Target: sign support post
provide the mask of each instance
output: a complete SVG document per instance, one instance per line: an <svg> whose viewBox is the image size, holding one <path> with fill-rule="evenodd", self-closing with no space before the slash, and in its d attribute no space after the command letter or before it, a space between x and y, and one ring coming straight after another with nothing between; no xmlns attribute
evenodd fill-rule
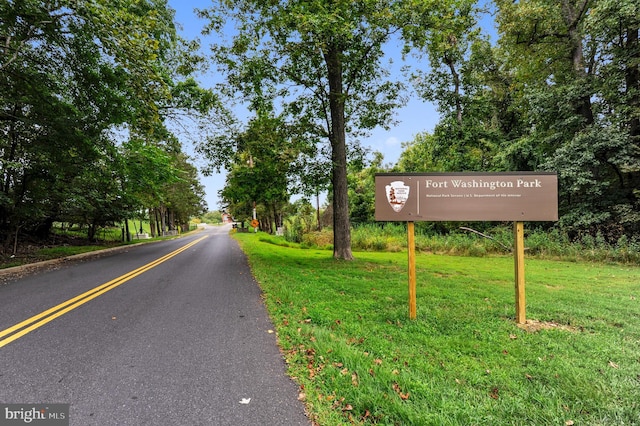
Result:
<svg viewBox="0 0 640 426"><path fill-rule="evenodd" d="M409 317L411 320L415 320L417 315L416 286L416 268L415 245L415 239L414 222L407 222L408 242L408 268L409 302Z"/></svg>
<svg viewBox="0 0 640 426"><path fill-rule="evenodd" d="M518 324L522 324L526 323L526 310L525 287L524 258L524 227L523 222L514 222L514 253L515 275L515 293L516 321Z"/></svg>

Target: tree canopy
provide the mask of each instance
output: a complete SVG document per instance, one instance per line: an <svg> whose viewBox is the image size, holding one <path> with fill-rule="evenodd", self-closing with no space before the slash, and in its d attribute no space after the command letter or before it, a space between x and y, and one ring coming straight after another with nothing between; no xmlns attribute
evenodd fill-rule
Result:
<svg viewBox="0 0 640 426"><path fill-rule="evenodd" d="M198 52L199 42L180 39L167 0L11 1L0 2L0 235L6 247L22 233L46 237L54 221L74 221L96 229L119 220L150 214L157 232L184 222L188 216L205 209L197 171L183 151L181 137L197 141L203 128L211 137L199 143L198 150L208 161L207 169L228 169L227 184L220 196L231 206L249 215L255 202L269 227L278 226L292 192L310 196L328 188L332 205L335 259L351 259L350 227L371 220L372 183L375 171L558 171L560 186L560 226L574 237L599 233L611 241L627 235L640 235L640 6L634 0L493 0L392 0L220 1L197 13L208 20L205 32L215 36L209 62ZM404 151L395 166L384 166L382 156L369 154L359 141L374 128L395 125L394 111L404 104L409 91L438 106L439 122L403 145ZM203 89L194 78L194 72L215 66L225 81L213 89ZM389 75L389 51L400 47L406 60L404 76ZM490 13L498 32L489 35L479 22ZM234 103L245 106L248 119L231 114L228 107ZM175 134L187 121L194 134Z"/></svg>
<svg viewBox="0 0 640 426"><path fill-rule="evenodd" d="M478 24L482 11L474 1L459 2L444 38L428 39L418 34L408 33L411 46L430 60L431 69L410 71L416 89L425 99L436 102L442 115L432 134L422 134L409 143L396 168L405 171L470 171L537 170L558 172L560 188L560 226L576 238L585 233L600 234L613 241L624 235L637 235L640 230L639 209L640 148L639 144L640 90L639 6L633 1L566 0L551 2L543 0L511 1L496 0L493 5L498 30L497 39L493 46Z"/></svg>
<svg viewBox="0 0 640 426"><path fill-rule="evenodd" d="M151 208L164 203L159 186L179 182L190 167L179 157L180 145L166 128L171 111L191 109L201 111L213 107L212 92L196 91L187 74L198 62L189 45L177 36L172 11L164 0L127 0L116 2L97 0L83 2L63 1L12 1L0 3L0 185L0 234L7 239L24 231L44 238L54 221L70 221L95 227L130 217L143 207ZM165 170L153 177L148 167L156 167L159 161L166 165L153 171ZM198 200L188 201L202 207L202 192L196 192ZM198 179L192 172L188 179Z"/></svg>
<svg viewBox="0 0 640 426"><path fill-rule="evenodd" d="M361 1L357 2L329 1L302 1L268 2L245 0L231 2L221 2L201 14L210 20L209 30L221 34L229 30L229 25L235 25L234 35L228 43L214 45L214 57L226 74L228 84L246 99L250 109L257 111L269 106L276 100L280 101L280 109L297 123L300 137L318 143L329 143L328 161L332 190L333 210L334 258L351 259L350 228L348 205L347 162L350 144L356 144L358 135L377 126L389 125L394 109L401 103L400 84L389 79L388 70L383 64L384 45L397 30L402 2Z"/></svg>

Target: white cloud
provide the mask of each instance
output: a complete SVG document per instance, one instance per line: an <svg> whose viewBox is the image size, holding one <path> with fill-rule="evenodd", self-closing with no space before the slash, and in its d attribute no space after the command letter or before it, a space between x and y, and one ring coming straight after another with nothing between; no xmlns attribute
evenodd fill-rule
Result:
<svg viewBox="0 0 640 426"><path fill-rule="evenodd" d="M384 145L388 147L395 147L400 145L400 141L397 137L393 137L393 136L386 139Z"/></svg>

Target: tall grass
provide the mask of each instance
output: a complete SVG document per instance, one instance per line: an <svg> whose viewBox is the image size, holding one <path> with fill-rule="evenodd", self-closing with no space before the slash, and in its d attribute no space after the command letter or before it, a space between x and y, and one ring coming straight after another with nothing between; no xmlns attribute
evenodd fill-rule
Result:
<svg viewBox="0 0 640 426"><path fill-rule="evenodd" d="M525 249L528 256L545 259L560 259L574 261L598 261L640 264L640 239L623 236L614 244L609 244L602 238L586 236L576 241L570 241L568 237L556 229L548 231L535 230L525 230ZM485 236L463 229L443 235L427 230L423 230L417 225L415 239L416 249L421 252L479 257L508 254L513 244L513 229L509 226L497 226L483 232ZM363 225L353 228L351 235L353 251L373 251L396 252L407 249L407 235L406 224L383 224ZM311 232L303 235L301 244L307 248L332 248L333 235L330 229L326 229L321 232Z"/></svg>

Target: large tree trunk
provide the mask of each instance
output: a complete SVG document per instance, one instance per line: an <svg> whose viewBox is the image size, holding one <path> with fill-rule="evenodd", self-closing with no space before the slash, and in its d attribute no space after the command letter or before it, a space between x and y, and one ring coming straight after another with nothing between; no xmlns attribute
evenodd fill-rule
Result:
<svg viewBox="0 0 640 426"><path fill-rule="evenodd" d="M161 205L160 207L156 208L156 222L158 223L159 229L158 236L164 236L166 232L167 228L166 227L165 212L165 208Z"/></svg>
<svg viewBox="0 0 640 426"><path fill-rule="evenodd" d="M316 192L316 212L317 226L317 230L320 231L322 230L321 218L320 209L319 192Z"/></svg>
<svg viewBox="0 0 640 426"><path fill-rule="evenodd" d="M449 67L454 84L455 110L456 108L456 119L459 126L462 126L462 109L460 89L461 84L460 77L458 73L455 68L455 64L453 60L445 53L444 58L445 63Z"/></svg>
<svg viewBox="0 0 640 426"><path fill-rule="evenodd" d="M276 234L276 231L279 225L278 208L278 203L274 202L272 206L273 216L273 228L271 224L270 223L269 229L269 233L272 234Z"/></svg>
<svg viewBox="0 0 640 426"><path fill-rule="evenodd" d="M96 241L97 227L93 222L88 225L87 237L89 241Z"/></svg>
<svg viewBox="0 0 640 426"><path fill-rule="evenodd" d="M38 224L33 233L37 238L43 240L49 237L53 226L54 220L52 217L48 217L43 220Z"/></svg>
<svg viewBox="0 0 640 426"><path fill-rule="evenodd" d="M578 4L569 0L563 0L562 7L563 18L568 28L568 34L571 52L571 58L574 72L579 79L585 79L587 76L584 59L584 54L582 44L582 38L578 29L578 25L585 15L588 4L588 0L581 0ZM583 117L585 126L593 124L594 118L590 96L591 92L582 96L578 101L576 108L576 112Z"/></svg>
<svg viewBox="0 0 640 426"><path fill-rule="evenodd" d="M151 209L150 207L149 212L150 230L152 238L154 238L159 235L156 218L155 212L155 208Z"/></svg>
<svg viewBox="0 0 640 426"><path fill-rule="evenodd" d="M129 223L128 219L125 219L125 236L124 240L127 242L130 242L131 240L131 236L129 227Z"/></svg>
<svg viewBox="0 0 640 426"><path fill-rule="evenodd" d="M347 168L344 101L344 96L342 82L342 65L340 55L340 51L335 44L331 44L324 56L328 71L329 92L329 103L331 118L331 126L329 138L331 143L332 153L332 169L333 203L334 212L333 216L334 248L334 259L352 260L350 225L348 206Z"/></svg>
<svg viewBox="0 0 640 426"><path fill-rule="evenodd" d="M639 31L638 27L634 27L626 29L626 36L627 42L625 48L625 52L630 56L626 64L625 73L626 93L630 94L628 102L629 106L635 109L640 108L640 54ZM634 143L639 144L637 138L640 137L640 117L633 114L628 123L630 135L634 138Z"/></svg>

